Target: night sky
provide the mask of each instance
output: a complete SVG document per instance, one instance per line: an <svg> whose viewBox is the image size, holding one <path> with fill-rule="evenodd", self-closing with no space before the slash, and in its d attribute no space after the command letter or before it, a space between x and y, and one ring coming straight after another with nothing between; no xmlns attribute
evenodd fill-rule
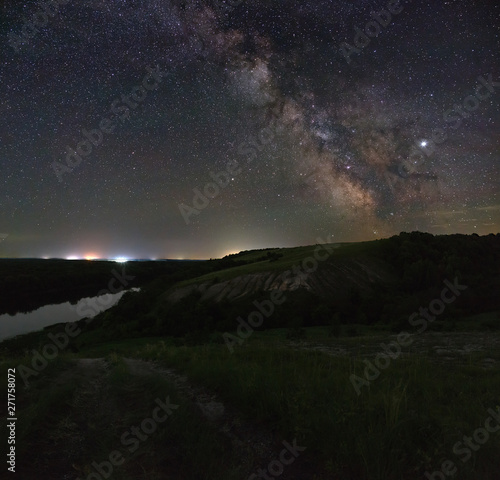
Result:
<svg viewBox="0 0 500 480"><path fill-rule="evenodd" d="M334 242L372 240L415 229L435 234L500 232L500 61L500 4L495 1L433 1L239 0L224 1L128 0L61 0L47 3L47 15L39 2L4 2L0 8L0 257L211 258L248 249L314 244L319 236Z"/></svg>

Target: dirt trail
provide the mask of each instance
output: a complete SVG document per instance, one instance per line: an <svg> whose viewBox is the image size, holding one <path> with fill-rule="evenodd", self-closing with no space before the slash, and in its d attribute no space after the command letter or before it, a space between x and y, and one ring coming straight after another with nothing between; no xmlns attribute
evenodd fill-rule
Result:
<svg viewBox="0 0 500 480"><path fill-rule="evenodd" d="M58 411L41 419L35 419L40 421L28 441L33 444L28 458L19 460L19 478L37 480L50 479L73 480L79 477L87 478L76 459L84 457L89 448L95 440L95 433L104 422L112 421L114 408L107 393L107 380L108 364L101 358L95 359L80 359L75 362L75 367L65 370L54 378L47 378L46 385L47 391L42 395L48 395L56 388L64 388L71 384L76 385L71 398L58 405Z"/></svg>
<svg viewBox="0 0 500 480"><path fill-rule="evenodd" d="M111 365L103 358L84 358L73 361L75 365L46 380L51 387L65 388L71 383L75 387L71 395L56 413L44 419L34 432L36 437L30 450L37 450L23 461L24 467L21 476L24 480L37 480L54 479L67 480L86 479L89 474L88 466L91 461L102 461L104 458L95 458L95 443L105 429L114 429L121 424L120 412L126 399L118 397L110 388L109 375L112 370ZM271 461L278 459L283 447L283 440L293 443L293 438L285 439L264 425L245 419L235 407L225 404L213 393L201 386L191 383L186 376L152 362L131 358L122 358L130 373L134 377L160 376L173 386L182 400L197 407L206 421L214 425L217 431L226 438L234 457L244 474L242 478L248 478L261 468L266 470ZM286 466L280 480L304 480L312 478L311 466L298 461ZM129 475L135 466L126 464L120 468L121 474Z"/></svg>
<svg viewBox="0 0 500 480"><path fill-rule="evenodd" d="M255 469L268 463L276 457L280 450L279 446L282 439L278 439L275 434L253 423L244 420L236 409L221 402L216 395L199 386L191 384L185 376L180 374L171 369L138 359L123 358L133 375L146 375L157 374L163 377L173 385L181 397L197 406L205 418L216 425L219 431L229 439L238 456L243 469L251 474ZM290 476L282 476L283 480L299 478Z"/></svg>

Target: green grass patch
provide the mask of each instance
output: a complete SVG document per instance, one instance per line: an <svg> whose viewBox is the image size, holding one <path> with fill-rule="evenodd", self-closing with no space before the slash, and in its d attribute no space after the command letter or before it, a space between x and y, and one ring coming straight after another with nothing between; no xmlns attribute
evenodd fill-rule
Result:
<svg viewBox="0 0 500 480"><path fill-rule="evenodd" d="M177 288L199 283L211 282L215 281L220 282L230 280L239 276L258 273L267 272L284 271L291 268L295 265L299 265L303 260L309 256L313 256L317 245L310 245L310 246L287 248L280 248L271 251L284 255L275 261L264 260L230 268L220 271L210 273L205 275L180 282L174 286ZM343 248L337 248L340 244L328 244L335 249L331 255L337 255ZM250 254L242 257L243 260L251 259ZM255 252L256 258L263 255L261 252Z"/></svg>
<svg viewBox="0 0 500 480"><path fill-rule="evenodd" d="M224 347L159 347L156 351L152 346L141 356L157 359L188 374L191 379L214 390L227 402L238 407L251 420L264 423L279 431L283 438L297 438L300 444L308 447L307 455L321 462L332 474L340 472L361 479L417 478L427 469L434 471L439 465L442 457L453 458L452 447L467 432L473 432L488 416L487 409L500 405L500 371L487 372L477 367L452 368L431 363L427 358L398 359L358 396L349 380L352 373L363 376L364 363L359 359L337 358L314 352L301 352L283 348L274 349L253 347L240 350L231 355ZM492 455L500 445L498 434L490 440L458 474L456 478L471 479L480 474L488 478Z"/></svg>

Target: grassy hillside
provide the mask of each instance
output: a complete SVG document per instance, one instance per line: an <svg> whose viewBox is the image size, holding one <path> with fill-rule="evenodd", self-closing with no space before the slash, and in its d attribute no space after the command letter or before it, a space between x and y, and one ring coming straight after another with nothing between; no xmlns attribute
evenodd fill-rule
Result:
<svg viewBox="0 0 500 480"><path fill-rule="evenodd" d="M60 352L57 358L35 376L29 376L29 388L24 390L20 365L31 365L32 356L3 358L2 369L17 366L17 455L18 475L27 480L56 478L85 479L108 461L112 452L119 452L125 461L113 468L113 478L124 480L182 478L207 480L249 478L260 469L266 471L279 456L285 442L302 447L293 462L283 466L283 480L349 478L353 480L415 480L440 469L445 458L455 462L457 480L497 480L500 435L492 433L487 442L475 450L462 448L462 455L453 454L453 447L467 435L472 436L493 412L500 416L500 335L455 335L415 337L415 343L357 392L353 386L352 374L364 378L367 362L374 363L383 343L394 341L394 337L368 326L361 336L327 340L326 330L307 329L308 342L289 342L283 329L257 333L231 354L225 345L178 346L172 337L131 339L83 347L79 353ZM152 409L168 398L175 407L167 417L145 433L140 430L143 420L152 417ZM447 354L434 353L446 348ZM473 344L477 350L465 350Z"/></svg>
<svg viewBox="0 0 500 480"><path fill-rule="evenodd" d="M446 281L456 282L468 288L440 314L438 320L429 327L435 330L452 330L457 328L457 321L470 315L500 311L500 236L491 235L486 237L458 235L438 237L415 232L410 234L406 233L388 239L356 244L335 245L326 259L319 262L313 272L303 276L311 288L300 287L291 291L286 290L286 282L281 285L284 301L276 305L272 313L258 329L283 327L300 331L301 326L330 325L334 331L337 324L351 324L382 325L395 331L405 324L410 314L440 296ZM304 271L304 259L313 258L316 245L304 247L247 252L206 262L207 274L186 276L178 282L159 279L136 292L125 295L118 305L96 317L88 327L91 341L149 335L170 335L186 337L186 341L207 341L214 332L234 331L238 327L237 317L245 319L256 309L256 303L270 301L272 290L256 287L244 289L249 274L260 275L266 272ZM201 301L202 291L197 286L208 288L219 285L227 289L226 281L243 292L236 300ZM171 293L190 285L194 287L177 301L169 300ZM500 328L498 321L491 320L483 326L492 330Z"/></svg>
<svg viewBox="0 0 500 480"><path fill-rule="evenodd" d="M224 259L230 259L236 262L245 262L245 264L211 273L198 277L188 279L175 285L177 287L181 287L192 284L210 282L216 279L219 281L225 281L239 276L264 272L282 272L300 264L305 259L309 257L314 257L314 253L319 244L306 246L246 251L224 257ZM377 249L377 241L372 242L346 243L330 243L324 244L332 261L343 258L351 258L358 255L366 254L370 254Z"/></svg>

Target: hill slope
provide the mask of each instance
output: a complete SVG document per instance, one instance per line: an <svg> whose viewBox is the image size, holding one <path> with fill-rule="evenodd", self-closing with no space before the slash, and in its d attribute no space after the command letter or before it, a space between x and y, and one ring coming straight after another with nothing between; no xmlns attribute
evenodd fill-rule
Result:
<svg viewBox="0 0 500 480"><path fill-rule="evenodd" d="M246 252L203 263L203 269L193 270L193 275L158 279L142 288L140 292L125 294L119 304L97 316L87 327L90 335L85 339L90 342L141 335L158 335L189 336L198 341L213 332L233 331L238 325L238 318L246 319L259 305L272 299L274 294L281 294L281 302L275 302L272 311L260 328L291 327L329 325L333 322L348 324L382 324L396 330L407 323L410 315L440 296L446 281L457 282L467 287L457 300L450 304L432 327L436 329L454 328L456 320L473 315L500 310L500 235L463 235L435 236L418 232L412 232L377 241L348 244L329 244L283 249L274 249ZM498 328L497 322L487 328Z"/></svg>

